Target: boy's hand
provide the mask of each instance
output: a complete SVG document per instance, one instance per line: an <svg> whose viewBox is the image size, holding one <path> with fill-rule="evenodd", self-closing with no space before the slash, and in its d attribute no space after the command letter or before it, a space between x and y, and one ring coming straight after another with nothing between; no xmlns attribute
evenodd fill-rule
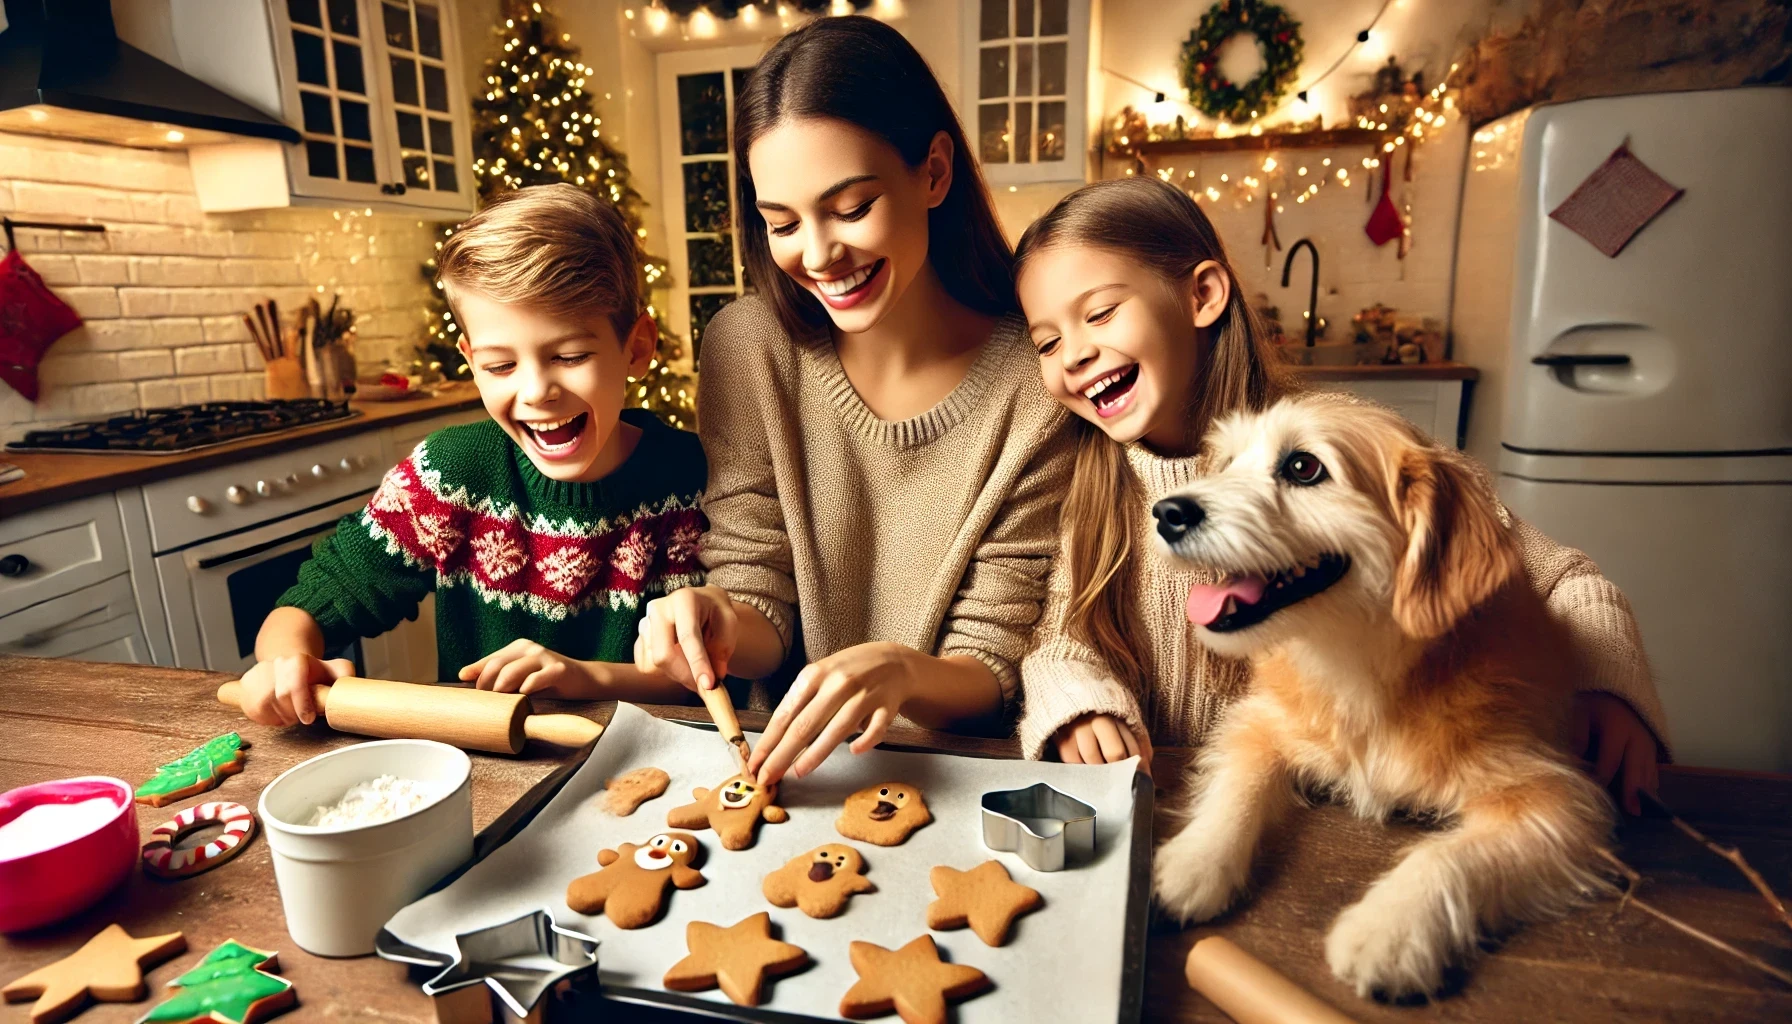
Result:
<svg viewBox="0 0 1792 1024"><path fill-rule="evenodd" d="M862 728L862 732L851 745L852 752L861 753L875 746L914 689L916 659L927 657L904 645L890 642L870 642L850 647L809 665L800 672L769 721L749 761L748 770L763 786L777 783L787 771L799 778L814 770L849 733Z"/></svg>
<svg viewBox="0 0 1792 1024"><path fill-rule="evenodd" d="M531 694L552 691L565 693L584 692L592 689L585 663L567 658L531 640L519 638L497 651L460 669L457 677L462 681L474 681L475 688L498 692Z"/></svg>
<svg viewBox="0 0 1792 1024"><path fill-rule="evenodd" d="M1090 713L1079 717L1059 729L1053 737L1061 762L1069 764L1099 764L1120 762L1135 755L1141 758L1141 771L1150 774L1153 749L1148 736L1136 733L1122 720L1106 714Z"/></svg>
<svg viewBox="0 0 1792 1024"><path fill-rule="evenodd" d="M242 696L239 706L247 718L260 724L289 726L300 723L312 724L319 711L312 687L317 684L328 684L339 678L354 675L354 663L347 659L324 660L303 652L275 656L259 662L241 678Z"/></svg>
<svg viewBox="0 0 1792 1024"><path fill-rule="evenodd" d="M1630 815L1642 814L1638 791L1657 794L1659 747L1652 733L1625 701L1604 692L1581 692L1576 694L1573 711L1573 752L1592 765L1592 774L1602 786L1611 786L1615 778L1621 778L1618 801Z"/></svg>
<svg viewBox="0 0 1792 1024"><path fill-rule="evenodd" d="M738 641L738 616L726 590L716 586L685 587L648 603L644 616L640 621L635 649L636 667L643 671L660 671L692 690L714 688L725 675Z"/></svg>

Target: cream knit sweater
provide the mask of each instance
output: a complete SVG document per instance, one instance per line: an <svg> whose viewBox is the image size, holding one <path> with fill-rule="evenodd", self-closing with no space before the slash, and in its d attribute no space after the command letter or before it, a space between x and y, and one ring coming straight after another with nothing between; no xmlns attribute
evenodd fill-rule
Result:
<svg viewBox="0 0 1792 1024"><path fill-rule="evenodd" d="M1096 652L1064 632L1070 584L1065 559L1059 558L1049 581L1048 597L1034 645L1022 663L1024 710L1017 729L1027 757L1043 757L1056 730L1085 713L1105 713L1147 730L1155 745L1193 746L1201 744L1224 710L1247 691L1248 663L1218 656L1200 645L1185 613L1186 594L1193 582L1214 582L1211 575L1174 569L1161 559L1145 556L1137 566L1135 596L1149 676L1143 701L1113 676ZM1502 516L1517 533L1528 577L1551 611L1569 627L1592 673L1581 689L1608 692L1624 699L1653 730L1666 756L1669 741L1666 722L1636 623L1625 597L1583 552L1557 544L1501 508ZM1166 492L1193 480L1201 457L1164 458L1135 443L1127 447L1127 458L1147 497L1132 513L1140 551L1153 528L1149 505Z"/></svg>
<svg viewBox="0 0 1792 1024"><path fill-rule="evenodd" d="M1058 549L1058 503L1068 481L1072 452L1066 413L1042 389L1034 350L1018 317L1002 320L959 385L933 409L904 421L878 419L853 390L831 343L793 343L764 302L749 296L728 305L705 330L699 391L699 433L710 467L702 506L710 521L700 556L710 582L766 615L788 649L798 628L810 662L868 641L894 641L931 654L975 656L992 670L1010 707L1018 691L1018 666L1040 612L1049 567Z"/></svg>

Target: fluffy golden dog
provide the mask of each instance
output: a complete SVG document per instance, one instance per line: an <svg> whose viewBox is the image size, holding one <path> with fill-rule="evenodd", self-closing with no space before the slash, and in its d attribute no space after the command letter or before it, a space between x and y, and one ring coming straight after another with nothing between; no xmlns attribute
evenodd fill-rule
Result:
<svg viewBox="0 0 1792 1024"><path fill-rule="evenodd" d="M1160 906L1183 923L1205 920L1223 912L1244 889L1259 836L1295 803L1295 788L1327 790L1362 816L1380 819L1397 809L1436 815L1446 826L1422 840L1335 921L1324 946L1330 968L1363 995L1407 997L1438 991L1446 968L1473 955L1478 936L1561 911L1606 887L1594 865L1613 823L1610 801L1564 752L1577 671L1568 638L1530 586L1513 536L1482 473L1460 453L1435 447L1390 410L1316 396L1285 401L1264 412L1223 421L1208 438L1214 473L1166 496L1153 507L1162 554L1224 574L1220 585L1193 587L1187 609L1203 643L1221 654L1253 660L1253 689L1228 714L1198 759L1189 823L1156 851L1153 886Z"/></svg>

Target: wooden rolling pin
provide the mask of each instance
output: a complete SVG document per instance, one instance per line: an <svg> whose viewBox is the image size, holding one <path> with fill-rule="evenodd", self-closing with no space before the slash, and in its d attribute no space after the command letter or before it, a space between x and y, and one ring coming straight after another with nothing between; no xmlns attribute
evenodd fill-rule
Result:
<svg viewBox="0 0 1792 1024"><path fill-rule="evenodd" d="M461 748L509 754L519 754L527 738L571 748L585 745L602 733L602 725L572 714L534 714L527 695L468 688L345 677L330 685L314 684L313 695L329 726L339 731L382 738L417 738L435 740ZM219 702L240 708L241 684L233 680L218 687Z"/></svg>
<svg viewBox="0 0 1792 1024"><path fill-rule="evenodd" d="M1211 934L1197 940L1185 961L1185 976L1189 985L1239 1024L1354 1024L1353 1020L1310 993L1279 972L1221 936Z"/></svg>

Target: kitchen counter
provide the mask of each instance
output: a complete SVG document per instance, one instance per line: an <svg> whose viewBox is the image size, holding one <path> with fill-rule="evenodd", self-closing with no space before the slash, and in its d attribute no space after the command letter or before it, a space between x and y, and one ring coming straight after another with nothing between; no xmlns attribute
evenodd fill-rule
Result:
<svg viewBox="0 0 1792 1024"><path fill-rule="evenodd" d="M1213 928L1361 1022L1556 1020L1792 1020L1792 991L1635 909L1602 900L1559 921L1523 928L1474 966L1460 992L1425 1007L1395 1007L1359 1000L1331 976L1323 961L1323 937L1331 922L1423 832L1415 825L1376 826L1333 806L1295 811L1267 843L1254 896ZM252 742L244 770L213 791L160 809L139 808L143 834L190 804L218 798L254 806L260 790L284 770L316 754L357 741L321 727L279 729L254 725L213 698L225 676L173 669L0 657L0 736L0 790L59 777L105 773L135 782L211 737L235 729ZM303 1018L433 1022L432 1006L417 986L424 975L378 958L324 959L303 953L287 937L265 836L257 835L239 857L195 879L163 884L135 872L127 883L77 918L30 934L0 939L0 982L65 956L107 924L117 922L137 936L184 930L189 951L145 974L155 999L167 983L228 937L280 953L281 975L295 982ZM1659 820L1630 820L1621 827L1617 852L1648 880L1640 894L1653 905L1782 969L1792 968L1792 939L1733 868ZM1782 888L1792 872L1792 777L1663 767L1662 798L1719 842L1738 841L1756 868ZM572 759L562 750L532 744L517 758L472 753L473 824L482 830L502 821L515 803ZM1183 983L1182 962L1199 931L1158 927L1149 938L1144 1020L1221 1023L1228 1019ZM892 727L888 743L987 756L1018 757L1015 741L970 738ZM1184 796L1188 749L1157 751L1159 831L1163 833ZM133 1021L152 1003L93 1005L78 1018L84 1022ZM571 711L606 722L614 705L543 701L544 710ZM656 717L704 719L701 707L654 707ZM688 1020L630 1007L626 1020ZM743 726L757 730L766 716L742 712Z"/></svg>
<svg viewBox="0 0 1792 1024"><path fill-rule="evenodd" d="M0 485L0 518L56 503L167 478L371 430L423 419L479 405L479 396L472 384L456 383L446 385L434 396L399 401L351 402L358 416L301 427L290 431L239 440L188 453L162 455L135 453L0 453L0 462L10 462L25 470L25 478Z"/></svg>
<svg viewBox="0 0 1792 1024"><path fill-rule="evenodd" d="M1479 372L1475 367L1453 362L1434 363L1356 365L1346 366L1297 366L1293 368L1301 379L1309 381L1333 382L1408 381L1472 381L1478 379Z"/></svg>

